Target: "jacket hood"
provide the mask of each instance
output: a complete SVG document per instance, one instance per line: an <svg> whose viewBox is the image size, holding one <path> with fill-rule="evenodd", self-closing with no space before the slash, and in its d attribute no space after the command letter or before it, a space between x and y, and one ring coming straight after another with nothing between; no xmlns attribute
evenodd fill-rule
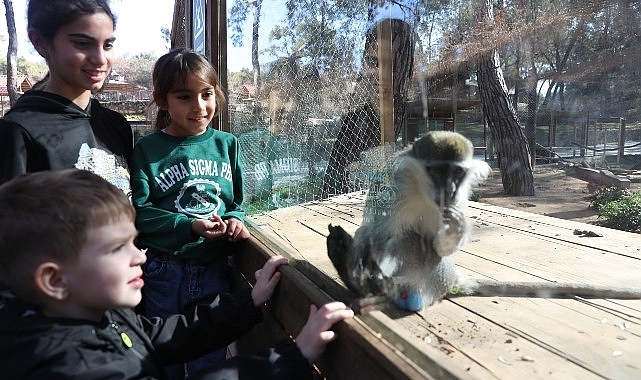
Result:
<svg viewBox="0 0 641 380"><path fill-rule="evenodd" d="M59 95L39 90L31 90L22 95L6 115L7 118L11 119L21 113L34 111L51 114L60 114L70 118L87 118L90 116L91 102L85 111L68 99Z"/></svg>

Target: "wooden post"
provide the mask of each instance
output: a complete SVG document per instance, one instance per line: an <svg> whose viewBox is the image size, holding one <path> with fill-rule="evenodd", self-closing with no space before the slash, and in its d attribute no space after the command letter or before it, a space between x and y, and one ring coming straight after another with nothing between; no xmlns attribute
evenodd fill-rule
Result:
<svg viewBox="0 0 641 380"><path fill-rule="evenodd" d="M184 45L183 47L193 47L193 34L192 36L193 25L192 27L193 21L192 17L193 13L193 7L192 0L187 0L183 2L184 4ZM177 21L181 22L182 20Z"/></svg>
<svg viewBox="0 0 641 380"><path fill-rule="evenodd" d="M585 158L586 154L586 149L588 145L589 126L590 120L589 112L588 112L585 126L584 127L583 136L583 140L581 148L580 156Z"/></svg>
<svg viewBox="0 0 641 380"><path fill-rule="evenodd" d="M550 110L550 116L548 130L548 148L551 152L552 150L554 137L553 136L554 132L553 125L554 121L553 110ZM536 143L534 146L534 150L536 151ZM535 137L536 135L536 126L535 128Z"/></svg>
<svg viewBox="0 0 641 380"><path fill-rule="evenodd" d="M575 124L573 127L573 141L576 141L577 139L577 128ZM573 152L572 157L575 158L576 156L576 150L573 145Z"/></svg>
<svg viewBox="0 0 641 380"><path fill-rule="evenodd" d="M458 81L459 71L458 58L455 61L455 67L453 77L451 98L452 102L451 112L450 114L452 119L450 128L445 128L446 130L455 131L456 129L456 122L457 106L459 82Z"/></svg>
<svg viewBox="0 0 641 380"><path fill-rule="evenodd" d="M208 49L210 56L210 60L216 69L223 89L229 97L228 85L227 54L227 35L226 0L207 1L207 33L209 44ZM218 123L218 129L229 132L231 131L228 108L224 108L213 123Z"/></svg>
<svg viewBox="0 0 641 380"><path fill-rule="evenodd" d="M626 136L625 138L626 132L626 119L621 117L619 120L619 146L618 159L619 159L624 156L625 156L625 142Z"/></svg>
<svg viewBox="0 0 641 380"><path fill-rule="evenodd" d="M379 81L379 97L380 119L381 143L382 145L395 142L394 123L394 107L393 84L393 64L392 27L390 18L379 23L377 31L377 37Z"/></svg>
<svg viewBox="0 0 641 380"><path fill-rule="evenodd" d="M551 125L552 129L551 144L550 150L553 151L553 148L557 146L556 138L557 136L557 116L554 111L551 114Z"/></svg>

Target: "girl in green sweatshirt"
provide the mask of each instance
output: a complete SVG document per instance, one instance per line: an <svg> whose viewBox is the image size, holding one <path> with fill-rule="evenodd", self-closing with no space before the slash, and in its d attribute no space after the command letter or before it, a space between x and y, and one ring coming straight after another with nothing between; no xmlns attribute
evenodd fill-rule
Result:
<svg viewBox="0 0 641 380"><path fill-rule="evenodd" d="M157 132L140 139L135 146L131 162L132 202L137 211L136 226L139 230L138 247L147 249L148 260L143 267L145 284L141 311L150 317L184 313L186 307L195 303L211 302L221 293L229 290L227 258L234 250L233 243L248 238L250 234L243 222L244 212L242 208L243 190L238 141L234 135L210 128L210 122L226 104L216 71L202 55L188 49L176 49L159 58L155 65L152 77L154 86L153 97L159 109L156 124ZM187 372L191 373L225 358L225 349L187 364Z"/></svg>

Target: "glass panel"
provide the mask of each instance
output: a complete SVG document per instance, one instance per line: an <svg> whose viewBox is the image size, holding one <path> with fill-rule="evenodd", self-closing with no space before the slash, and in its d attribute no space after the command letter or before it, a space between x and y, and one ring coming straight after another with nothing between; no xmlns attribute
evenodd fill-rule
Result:
<svg viewBox="0 0 641 380"><path fill-rule="evenodd" d="M250 214L366 188L377 169L359 161L366 150L386 142L393 152L430 130L455 130L472 141L477 156L501 171L504 191L511 195L533 195L532 169L545 164L582 163L590 166L627 169L639 167L639 78L640 15L638 1L608 1L586 4L581 1L504 1L489 9L484 1L344 1L266 0L253 3L261 8L250 8L245 1L228 1L228 53L230 116L230 129L240 137L244 157L247 191L245 207Z"/></svg>

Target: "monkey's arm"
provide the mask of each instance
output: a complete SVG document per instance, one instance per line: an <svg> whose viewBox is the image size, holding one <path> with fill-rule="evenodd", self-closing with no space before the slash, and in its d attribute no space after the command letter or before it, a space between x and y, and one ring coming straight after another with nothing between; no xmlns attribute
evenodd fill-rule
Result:
<svg viewBox="0 0 641 380"><path fill-rule="evenodd" d="M469 234L469 227L462 211L459 207L453 206L445 209L443 217L443 222L436 234L434 239L433 246L437 254L442 257L450 255L458 251L467 241Z"/></svg>

